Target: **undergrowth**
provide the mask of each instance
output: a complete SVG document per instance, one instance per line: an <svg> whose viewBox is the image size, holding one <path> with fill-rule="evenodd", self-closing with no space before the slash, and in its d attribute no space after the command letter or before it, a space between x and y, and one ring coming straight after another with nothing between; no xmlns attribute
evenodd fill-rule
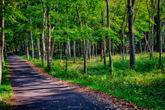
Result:
<svg viewBox="0 0 165 110"><path fill-rule="evenodd" d="M68 71L66 74L65 69L65 61L61 62L60 63L59 57L55 56L49 74L55 77L56 77L74 82L100 91L109 93L115 96L120 99L120 98L124 99L128 101L131 101L138 106L149 108L158 109L162 110L165 109L165 78L164 69L165 69L163 64L165 64L165 54L162 55L162 62L163 68L162 70L158 69L159 64L158 53L154 53L154 58L151 62L149 54L142 54L144 55L137 54L136 57L136 65L134 69L130 68L129 64L129 60L122 61L120 56L119 55L113 56L113 61L114 69L112 77L109 72L110 71L109 66L108 64L106 68L105 68L102 62L99 62L99 59L95 59L93 63L88 63L88 73L86 74L83 73L83 58L77 58L77 62L75 65L73 62L73 58L69 58L69 64ZM42 67L41 65L42 61L35 59L31 59L29 60L38 65L46 70L48 70L46 66ZM108 56L107 58L107 65L108 63ZM26 57L24 56L20 56L24 58Z"/></svg>
<svg viewBox="0 0 165 110"><path fill-rule="evenodd" d="M8 59L5 60L5 65L6 66L2 67L2 85L0 86L0 90L1 94L2 102L0 102L0 110L12 110L11 101L10 100L13 95L13 92L12 87L9 80L9 70Z"/></svg>

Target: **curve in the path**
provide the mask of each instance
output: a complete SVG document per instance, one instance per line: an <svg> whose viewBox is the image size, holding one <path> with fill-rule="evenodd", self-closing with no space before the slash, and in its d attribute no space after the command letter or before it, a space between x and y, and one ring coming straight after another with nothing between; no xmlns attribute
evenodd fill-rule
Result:
<svg viewBox="0 0 165 110"><path fill-rule="evenodd" d="M80 93L74 92L73 89L68 88L65 86L52 81L41 76L30 66L26 63L20 58L14 55L10 54L8 55L9 61L9 66L10 70L11 82L14 92L14 98L13 109L16 110L80 110L98 110L102 109L98 106L89 101L87 103L87 99L83 97Z"/></svg>

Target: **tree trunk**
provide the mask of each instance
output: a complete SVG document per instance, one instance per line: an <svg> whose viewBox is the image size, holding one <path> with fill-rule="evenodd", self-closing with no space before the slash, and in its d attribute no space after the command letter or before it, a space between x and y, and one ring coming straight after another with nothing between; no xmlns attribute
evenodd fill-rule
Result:
<svg viewBox="0 0 165 110"><path fill-rule="evenodd" d="M68 52L68 57L71 58L71 52L70 41L68 39L68 48L69 54Z"/></svg>
<svg viewBox="0 0 165 110"><path fill-rule="evenodd" d="M103 52L104 50L103 41L104 41L102 37L100 43L101 55L101 63L103 60L103 54L104 56Z"/></svg>
<svg viewBox="0 0 165 110"><path fill-rule="evenodd" d="M32 28L31 28L30 32L31 40L32 53L32 59L34 59L34 48L33 39L32 32ZM30 23L32 27L32 21L32 20L30 15Z"/></svg>
<svg viewBox="0 0 165 110"><path fill-rule="evenodd" d="M122 23L121 32L121 44L122 48L121 46L122 50L122 60L124 60L125 50L125 44L124 31L124 23L126 19L127 12L127 8L126 8L123 21Z"/></svg>
<svg viewBox="0 0 165 110"><path fill-rule="evenodd" d="M74 41L73 51L74 57L74 63L76 63L76 41Z"/></svg>
<svg viewBox="0 0 165 110"><path fill-rule="evenodd" d="M151 43L151 50L150 59L153 60L153 56L154 48L154 24L152 24L152 30ZM154 22L155 14L155 9L154 0L151 0L152 6L152 19ZM155 4L156 4L156 0L155 0Z"/></svg>
<svg viewBox="0 0 165 110"><path fill-rule="evenodd" d="M51 65L52 63L54 53L55 43L55 38L53 38L51 45Z"/></svg>
<svg viewBox="0 0 165 110"><path fill-rule="evenodd" d="M49 72L51 68L52 55L51 52L51 32L50 28L51 28L50 24L50 20L49 9L49 4L47 7L47 13L48 27L48 45L47 43L48 50L47 54L48 60L48 65L47 65Z"/></svg>
<svg viewBox="0 0 165 110"><path fill-rule="evenodd" d="M41 56L40 45L40 40L37 36L37 42L38 54L38 59L41 60Z"/></svg>
<svg viewBox="0 0 165 110"><path fill-rule="evenodd" d="M131 67L135 66L135 51L134 42L133 27L133 12L135 4L135 0L132 0L133 4L132 2L132 7L131 4L131 0L128 0L128 11L129 15L128 19L129 23L129 31L130 45L130 65Z"/></svg>
<svg viewBox="0 0 165 110"><path fill-rule="evenodd" d="M96 49L96 60L97 58L97 40L95 45Z"/></svg>
<svg viewBox="0 0 165 110"><path fill-rule="evenodd" d="M60 62L62 62L62 49L63 43L61 42L60 48L61 46L60 58Z"/></svg>
<svg viewBox="0 0 165 110"><path fill-rule="evenodd" d="M66 46L66 73L68 70L68 45L67 45L69 41L68 28L68 15L69 17L68 10L68 4L66 4L66 10L67 14L66 23L67 21L66 25L67 29L67 33Z"/></svg>
<svg viewBox="0 0 165 110"><path fill-rule="evenodd" d="M91 63L91 44L89 38L88 41L88 53L89 59L89 63Z"/></svg>
<svg viewBox="0 0 165 110"><path fill-rule="evenodd" d="M103 51L104 63L105 68L106 66L106 43L105 38L104 29L103 30L103 37L104 35L103 40ZM103 24L103 28L105 28L105 11L106 10L102 11L102 24L103 22L102 26Z"/></svg>
<svg viewBox="0 0 165 110"><path fill-rule="evenodd" d="M88 41L84 40L84 74L87 74L87 42Z"/></svg>
<svg viewBox="0 0 165 110"><path fill-rule="evenodd" d="M161 19L160 15L161 11L160 6L160 0L158 0L158 30L159 44L159 69L163 68L162 67L162 42L161 29Z"/></svg>
<svg viewBox="0 0 165 110"><path fill-rule="evenodd" d="M29 52L28 41L27 30L25 30L26 40L26 58L29 59Z"/></svg>
<svg viewBox="0 0 165 110"><path fill-rule="evenodd" d="M110 72L111 76L113 73L113 65L111 51L111 36L108 41L109 41L108 44L109 60ZM110 12L109 0L107 0L106 4L107 2L107 26L110 30L110 14L109 16Z"/></svg>
<svg viewBox="0 0 165 110"><path fill-rule="evenodd" d="M92 62L95 62L93 61L94 59L94 44L93 42L92 49Z"/></svg>
<svg viewBox="0 0 165 110"><path fill-rule="evenodd" d="M45 36L44 31L45 27L44 29L45 23L45 13L44 4L43 0L40 1L42 1L43 11L43 16L42 20L43 18L42 31L42 66L44 66L45 62Z"/></svg>
<svg viewBox="0 0 165 110"><path fill-rule="evenodd" d="M2 45L1 54L1 58L3 66L5 66L4 58L3 57L4 43L5 36L4 29L4 0L0 1L2 2L2 8L1 6L2 10L2 23L1 21L2 25L1 29L2 33L1 37L2 35L2 42L1 47Z"/></svg>

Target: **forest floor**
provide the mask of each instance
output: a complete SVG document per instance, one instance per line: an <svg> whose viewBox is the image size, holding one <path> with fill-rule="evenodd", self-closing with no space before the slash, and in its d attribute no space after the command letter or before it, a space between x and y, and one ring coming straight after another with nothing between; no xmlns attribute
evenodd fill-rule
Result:
<svg viewBox="0 0 165 110"><path fill-rule="evenodd" d="M73 109L77 110L79 109L88 110L113 109L121 109L132 108L136 107L131 102L127 102L123 100L119 100L114 97L111 95L105 93L90 89L80 85L56 78L53 77L47 74L45 71L29 61L26 60L19 57L15 55L9 54L8 59L9 57L9 66L11 79L11 83L13 88L14 93L13 102L13 109L16 110L44 110L42 109L49 110L60 110ZM121 106L124 104L125 108Z"/></svg>

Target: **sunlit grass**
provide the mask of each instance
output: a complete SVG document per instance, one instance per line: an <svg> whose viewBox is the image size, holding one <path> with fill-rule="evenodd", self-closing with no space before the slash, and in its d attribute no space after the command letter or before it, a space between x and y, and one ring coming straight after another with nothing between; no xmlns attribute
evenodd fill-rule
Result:
<svg viewBox="0 0 165 110"><path fill-rule="evenodd" d="M1 102L0 103L0 110L11 110L12 108L10 100L13 95L13 92L12 87L9 80L9 70L8 59L5 60L6 66L2 67L2 84L0 88L1 96L1 97L3 101ZM7 104L7 105L4 103L5 101Z"/></svg>
<svg viewBox="0 0 165 110"><path fill-rule="evenodd" d="M83 71L83 58L77 58L77 64L73 64L73 58L69 58L69 64L68 71L69 72L65 73L65 61L64 59L61 63L58 57L54 57L55 60L53 60L52 67L51 71L49 73L50 75L75 82L92 88L112 94L119 98L122 98L126 100L131 101L135 104L139 106L152 108L157 109L165 109L165 75L163 70L158 69L159 64L158 53L154 53L154 57L153 61L150 61L150 55L148 54L137 54L136 57L136 65L134 69L130 68L129 63L129 57L128 55L127 60L123 61L122 60L120 55L113 56L113 60L114 70L113 75L111 76L109 71L110 71L109 67L108 56L107 57L107 67L105 68L103 64L103 62L98 62L100 61L99 56L95 61L94 63L88 63L88 74L84 74ZM35 60L30 59L30 61L31 61L38 65L41 65L41 61L35 59ZM164 64L165 62L165 54L162 55L163 59L162 64ZM46 69L46 66L43 68Z"/></svg>

